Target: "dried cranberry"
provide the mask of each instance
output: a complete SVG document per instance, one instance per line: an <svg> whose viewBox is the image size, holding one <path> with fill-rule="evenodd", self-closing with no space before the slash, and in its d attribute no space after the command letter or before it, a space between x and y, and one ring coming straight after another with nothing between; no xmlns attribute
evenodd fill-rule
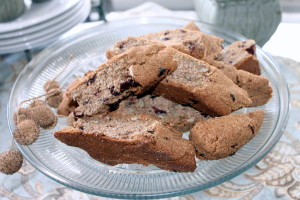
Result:
<svg viewBox="0 0 300 200"><path fill-rule="evenodd" d="M73 111L73 115L77 118L81 118L85 116L84 115L83 113L77 114L76 111Z"/></svg>
<svg viewBox="0 0 300 200"><path fill-rule="evenodd" d="M163 68L159 68L159 74L157 76L158 78L164 75L168 70L168 69Z"/></svg>
<svg viewBox="0 0 300 200"><path fill-rule="evenodd" d="M100 99L102 100L100 101L105 102L109 100L109 98L105 97L104 97Z"/></svg>
<svg viewBox="0 0 300 200"><path fill-rule="evenodd" d="M255 134L254 127L253 125L249 124L248 127L250 128L253 135Z"/></svg>
<svg viewBox="0 0 300 200"><path fill-rule="evenodd" d="M235 102L236 99L234 94L230 94L230 96L233 102Z"/></svg>
<svg viewBox="0 0 300 200"><path fill-rule="evenodd" d="M154 134L155 131L153 130L147 130L148 133L153 134Z"/></svg>
<svg viewBox="0 0 300 200"><path fill-rule="evenodd" d="M155 114L166 114L167 112L163 110L156 108L158 107L152 106L153 111L154 109Z"/></svg>
<svg viewBox="0 0 300 200"><path fill-rule="evenodd" d="M245 49L248 53L254 55L255 53L255 45L251 45L249 48Z"/></svg>
<svg viewBox="0 0 300 200"><path fill-rule="evenodd" d="M126 80L120 83L120 91L122 92L130 88L131 87L135 87L140 86L140 84L136 82L132 79L127 79L129 80Z"/></svg>
<svg viewBox="0 0 300 200"><path fill-rule="evenodd" d="M117 96L121 94L120 92L114 90L115 87L113 86L109 88L111 94L115 96Z"/></svg>
<svg viewBox="0 0 300 200"><path fill-rule="evenodd" d="M112 104L107 105L109 106L109 112L112 112L118 109L119 107L119 102L116 102Z"/></svg>
<svg viewBox="0 0 300 200"><path fill-rule="evenodd" d="M166 41L171 39L169 37L165 37L161 39L165 41Z"/></svg>
<svg viewBox="0 0 300 200"><path fill-rule="evenodd" d="M101 91L98 87L97 89L94 93L94 96L98 96L98 95Z"/></svg>
<svg viewBox="0 0 300 200"><path fill-rule="evenodd" d="M121 49L123 48L125 43L124 42L122 43L118 46L120 50Z"/></svg>
<svg viewBox="0 0 300 200"><path fill-rule="evenodd" d="M188 49L193 51L193 49L194 51L196 47L194 43L190 42L187 44Z"/></svg>
<svg viewBox="0 0 300 200"><path fill-rule="evenodd" d="M96 74L94 74L91 78L90 77L86 83L87 86L91 85L95 80L96 76Z"/></svg>

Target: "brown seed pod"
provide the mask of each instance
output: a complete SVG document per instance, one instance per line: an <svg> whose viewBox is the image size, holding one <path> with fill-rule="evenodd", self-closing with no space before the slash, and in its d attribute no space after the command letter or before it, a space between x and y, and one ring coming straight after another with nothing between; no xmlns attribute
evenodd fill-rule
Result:
<svg viewBox="0 0 300 200"><path fill-rule="evenodd" d="M24 145L29 145L36 141L39 136L40 132L38 127L34 121L32 120L25 120L21 122L20 121L13 133L13 136L14 138L19 144Z"/></svg>
<svg viewBox="0 0 300 200"><path fill-rule="evenodd" d="M45 106L45 102L43 100L35 99L34 100L29 106L29 108L31 108L39 106Z"/></svg>
<svg viewBox="0 0 300 200"><path fill-rule="evenodd" d="M48 80L44 85L44 89L46 93L50 92L51 89L59 89L60 87L59 83L57 81L53 80Z"/></svg>
<svg viewBox="0 0 300 200"><path fill-rule="evenodd" d="M61 91L56 89L51 89L47 91L49 92L47 93L51 93L51 94L47 96L46 100L47 104L51 107L56 108L59 106L63 99L63 95Z"/></svg>
<svg viewBox="0 0 300 200"><path fill-rule="evenodd" d="M17 150L10 150L1 154L0 155L0 172L1 172L8 175L11 174L16 173L22 166L23 161L23 157L21 153Z"/></svg>
<svg viewBox="0 0 300 200"><path fill-rule="evenodd" d="M30 109L29 112L30 118L37 124L41 127L47 129L49 129L54 128L57 122L57 117L50 108L44 105L42 106L37 106Z"/></svg>
<svg viewBox="0 0 300 200"><path fill-rule="evenodd" d="M29 119L28 113L28 109L26 108L18 108L20 109L16 112L14 114L13 118L16 125L22 121L28 119Z"/></svg>

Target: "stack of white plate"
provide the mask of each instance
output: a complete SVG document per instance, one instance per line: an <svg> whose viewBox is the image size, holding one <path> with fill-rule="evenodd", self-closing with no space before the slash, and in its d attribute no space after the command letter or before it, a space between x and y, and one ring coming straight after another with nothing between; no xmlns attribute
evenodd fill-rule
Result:
<svg viewBox="0 0 300 200"><path fill-rule="evenodd" d="M27 9L23 15L14 21L2 23L0 23L0 54L17 52L20 51L30 49L52 42L65 32L82 22L86 19L90 12L91 6L90 0L53 0L41 3L33 3L29 0L26 0Z"/></svg>

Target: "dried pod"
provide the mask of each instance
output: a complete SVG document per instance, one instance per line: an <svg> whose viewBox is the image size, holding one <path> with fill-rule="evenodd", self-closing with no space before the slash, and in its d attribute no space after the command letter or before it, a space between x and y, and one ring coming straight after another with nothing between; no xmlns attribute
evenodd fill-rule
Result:
<svg viewBox="0 0 300 200"><path fill-rule="evenodd" d="M56 89L50 89L48 92L52 94L48 95L47 96L46 101L49 106L55 108L57 108L59 106L63 99L63 95L61 91Z"/></svg>
<svg viewBox="0 0 300 200"><path fill-rule="evenodd" d="M42 106L37 106L30 109L29 112L30 118L37 124L41 127L44 128L49 129L54 128L57 122L57 117L50 108L44 105Z"/></svg>
<svg viewBox="0 0 300 200"><path fill-rule="evenodd" d="M29 119L28 113L28 109L26 108L18 108L20 109L16 112L14 114L13 118L16 125L24 120Z"/></svg>
<svg viewBox="0 0 300 200"><path fill-rule="evenodd" d="M38 127L34 121L32 120L25 120L21 122L17 125L17 126L13 133L13 136L14 138L19 144L24 145L29 145L36 141L39 136L40 132Z"/></svg>
<svg viewBox="0 0 300 200"><path fill-rule="evenodd" d="M47 94L51 89L59 89L60 87L59 83L57 81L53 80L48 80L44 85L44 89Z"/></svg>
<svg viewBox="0 0 300 200"><path fill-rule="evenodd" d="M12 150L5 152L1 154L0 155L0 172L1 172L8 175L11 174L15 173L22 167L23 161L23 157L21 153L17 150Z"/></svg>
<svg viewBox="0 0 300 200"><path fill-rule="evenodd" d="M46 103L42 100L36 99L29 105L29 108L31 108L39 106L44 106L45 104Z"/></svg>

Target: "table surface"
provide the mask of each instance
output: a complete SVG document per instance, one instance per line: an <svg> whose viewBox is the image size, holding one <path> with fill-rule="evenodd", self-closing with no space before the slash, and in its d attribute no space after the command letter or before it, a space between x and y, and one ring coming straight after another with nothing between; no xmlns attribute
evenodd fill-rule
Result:
<svg viewBox="0 0 300 200"><path fill-rule="evenodd" d="M300 91L300 54L300 42L299 38L300 32L300 23L281 23L273 36L263 48L266 51L275 56L280 63L281 69L288 82L291 95L291 108L289 121L282 137L278 143L270 153L256 165L244 173L229 181L206 190L170 199L225 199L224 198L233 199L300 199ZM21 170L17 173L13 175L7 176L0 174L0 199L89 199L96 199L107 200L108 198L93 196L70 189L51 180L39 172L26 161L25 161ZM0 56L0 128L1 132L0 137L0 152L6 151L11 146L11 138L6 119L6 107L9 97L10 91L16 78L22 69L27 63L24 53L20 52L15 54ZM143 15L150 16L151 13L157 15L162 8L157 5L152 4L148 4L143 7ZM190 19L196 19L197 17L193 11L176 11L178 16L182 15ZM95 24L82 24L65 35L73 34L77 31L88 26L92 26ZM121 13L112 13L108 17L109 20L115 20ZM35 49L32 54L36 54L41 49ZM173 15L174 11L167 11Z"/></svg>

